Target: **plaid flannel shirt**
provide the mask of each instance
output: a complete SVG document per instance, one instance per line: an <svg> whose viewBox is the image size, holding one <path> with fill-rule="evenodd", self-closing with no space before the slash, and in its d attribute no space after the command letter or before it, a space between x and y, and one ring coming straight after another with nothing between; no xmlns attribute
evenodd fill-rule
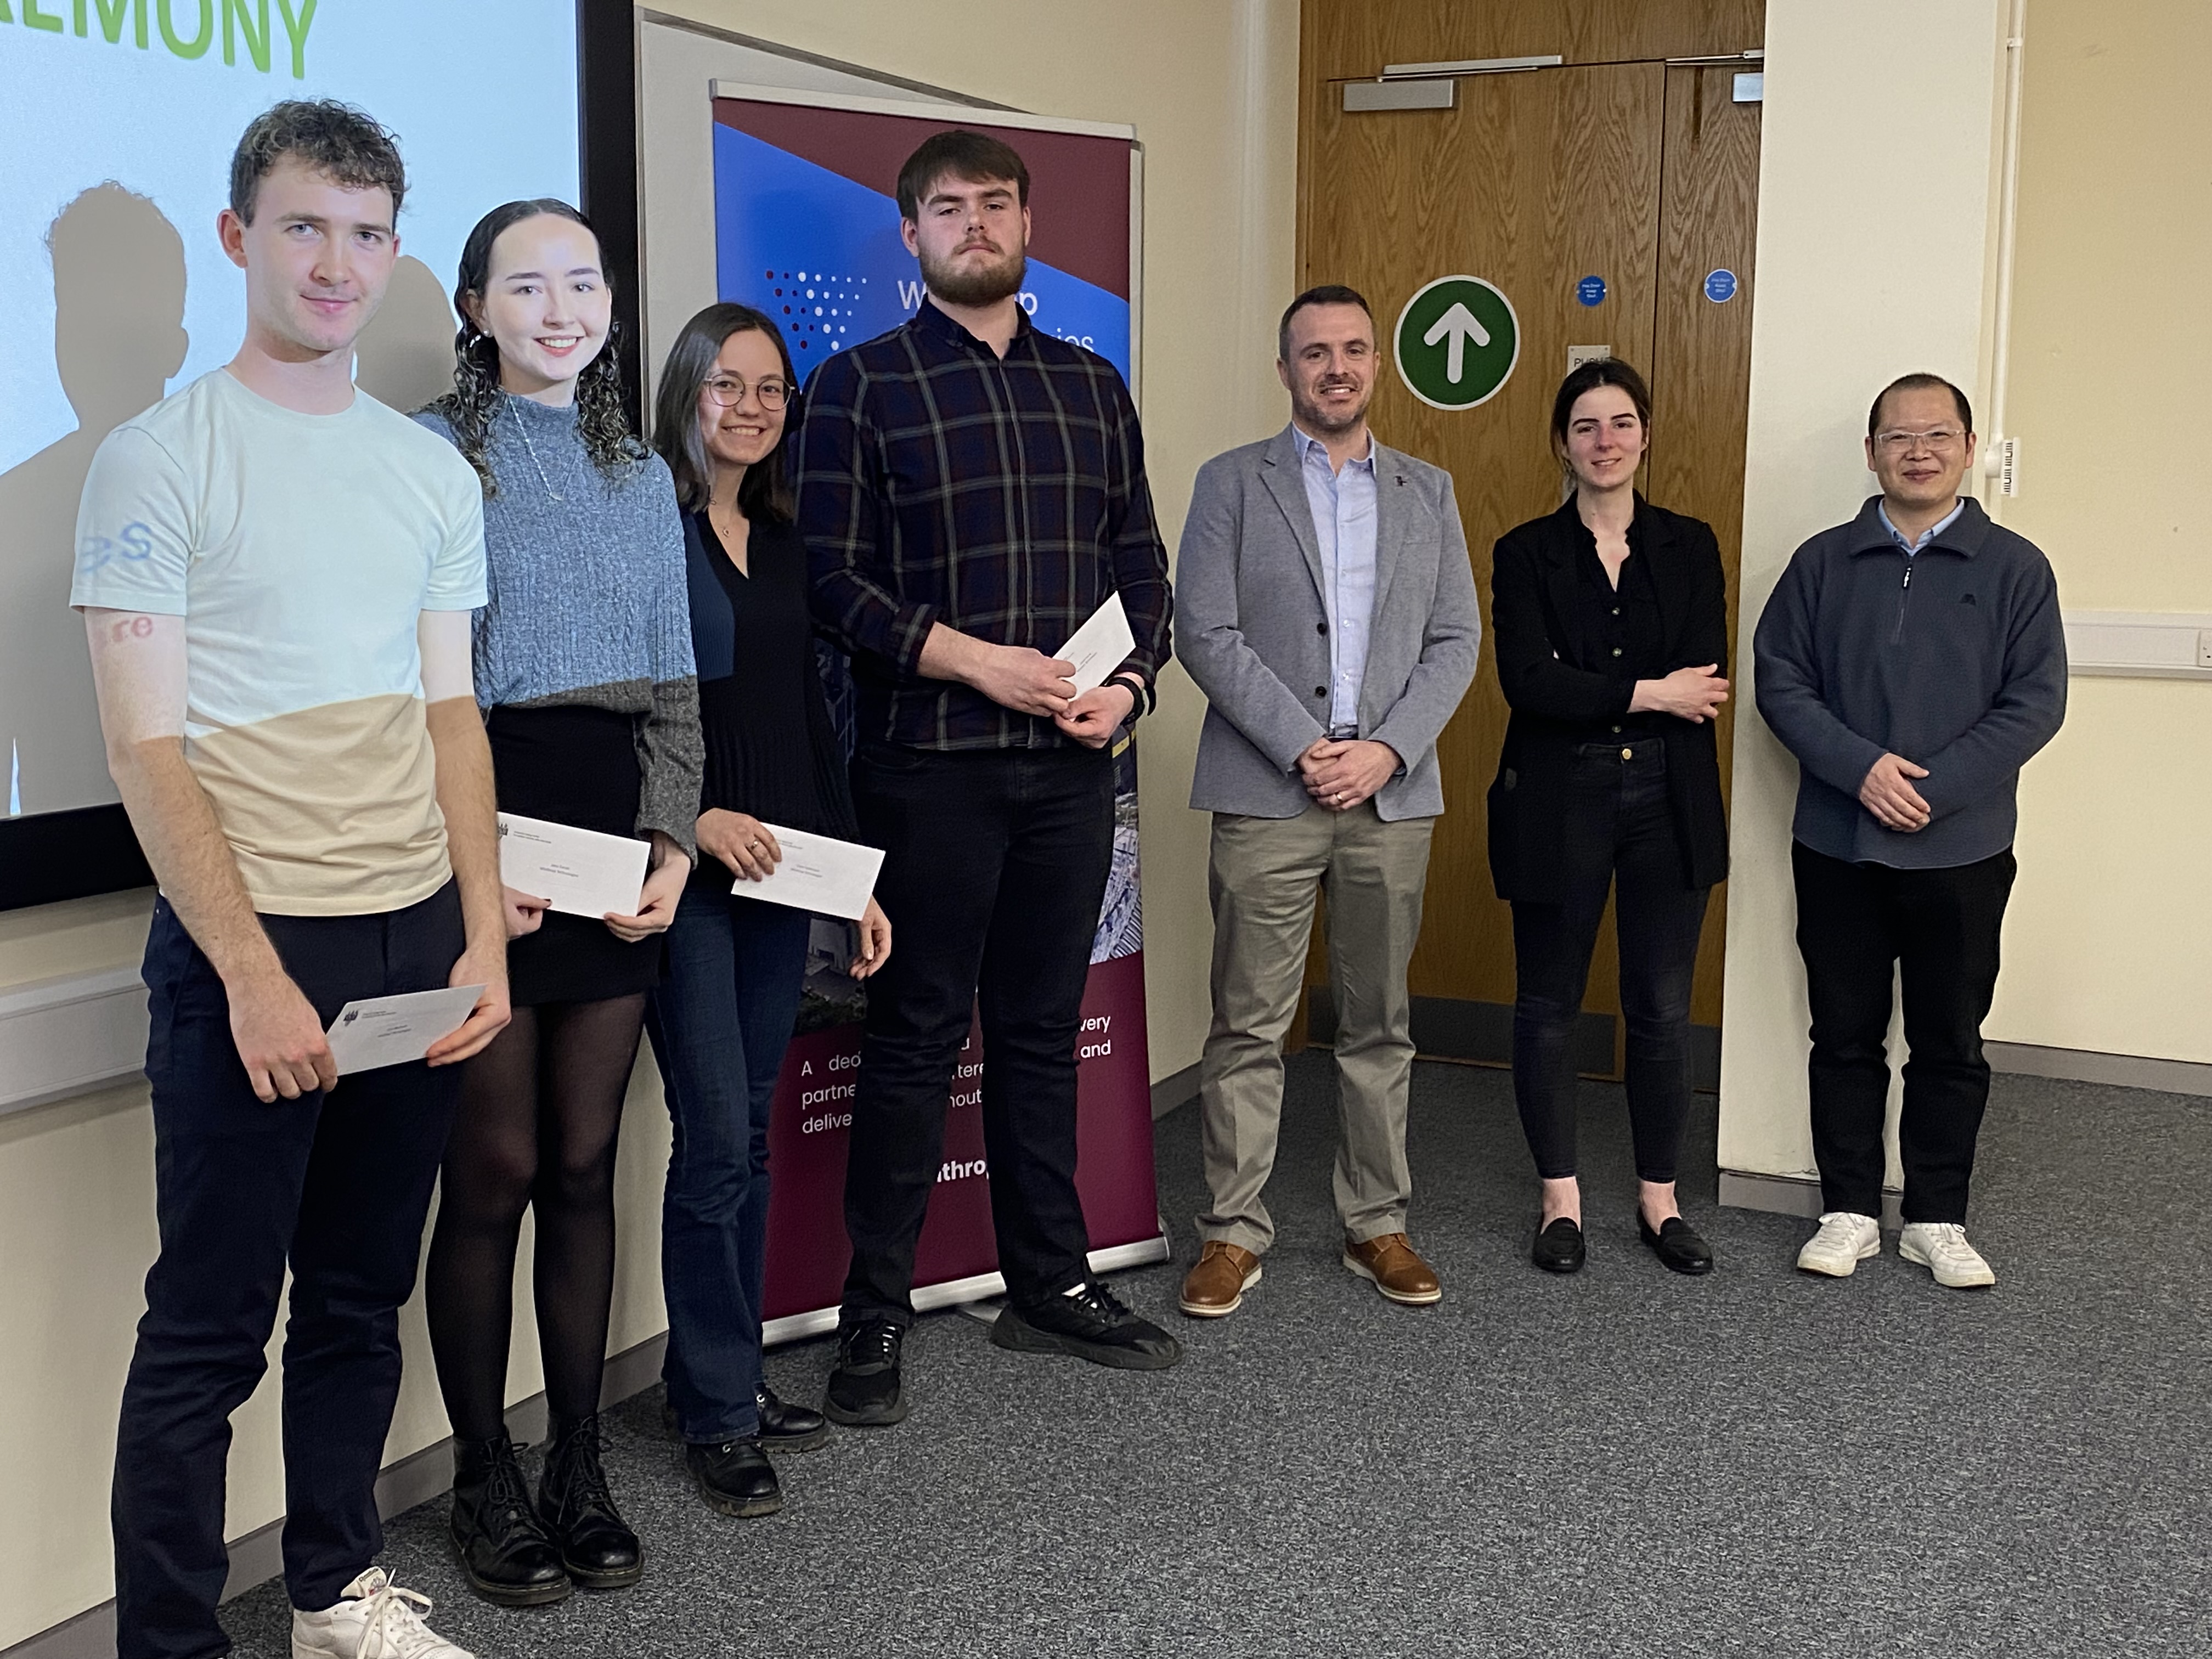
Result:
<svg viewBox="0 0 2212 1659"><path fill-rule="evenodd" d="M817 620L854 656L860 738L940 750L1057 746L1070 742L1049 720L1004 708L966 685L921 676L922 647L935 623L994 643L1055 652L1111 593L1120 592L1136 646L1123 665L1152 684L1170 652L1170 599L1166 554L1154 520L1136 413L1118 372L1097 355L1035 329L1024 316L1003 359L925 299L917 315L897 329L823 361L809 384L799 442L798 522L807 544Z"/></svg>

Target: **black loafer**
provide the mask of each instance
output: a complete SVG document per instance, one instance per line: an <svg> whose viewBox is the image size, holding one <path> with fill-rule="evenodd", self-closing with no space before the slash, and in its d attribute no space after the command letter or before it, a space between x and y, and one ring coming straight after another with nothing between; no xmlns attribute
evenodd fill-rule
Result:
<svg viewBox="0 0 2212 1659"><path fill-rule="evenodd" d="M1534 1236L1530 1257L1536 1267L1551 1273L1566 1274L1580 1271L1586 1260L1585 1240L1577 1221L1562 1215L1544 1227Z"/></svg>
<svg viewBox="0 0 2212 1659"><path fill-rule="evenodd" d="M1655 1232L1638 1211L1638 1235L1668 1268L1677 1273L1693 1276L1709 1273L1714 1267L1714 1256L1709 1244L1680 1216L1668 1218Z"/></svg>
<svg viewBox="0 0 2212 1659"><path fill-rule="evenodd" d="M784 1401L763 1382L757 1390L759 1437L766 1449L791 1453L809 1450L823 1446L831 1436L830 1425L822 1413Z"/></svg>
<svg viewBox="0 0 2212 1659"><path fill-rule="evenodd" d="M851 1427L890 1426L905 1419L910 1407L903 1395L902 1369L902 1328L885 1320L869 1320L840 1331L838 1357L825 1393L823 1410L830 1420Z"/></svg>
<svg viewBox="0 0 2212 1659"><path fill-rule="evenodd" d="M715 1445L686 1444L684 1453L685 1464L707 1505L722 1514L746 1519L774 1514L782 1507L779 1480L757 1437Z"/></svg>

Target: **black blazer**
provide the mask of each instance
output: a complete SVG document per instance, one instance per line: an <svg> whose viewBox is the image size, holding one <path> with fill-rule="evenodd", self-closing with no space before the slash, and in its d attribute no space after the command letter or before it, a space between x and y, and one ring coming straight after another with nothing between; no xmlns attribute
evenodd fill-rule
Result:
<svg viewBox="0 0 2212 1659"><path fill-rule="evenodd" d="M1620 719L1632 693L1633 680L1574 665L1599 659L1601 618L1574 562L1591 540L1571 495L1556 512L1519 526L1495 544L1492 584L1492 634L1500 680L1511 711L1498 772L1488 794L1488 845L1494 884L1500 898L1541 903L1559 902L1559 854L1567 808L1567 785L1577 745L1591 740L1590 726ZM1636 535L1660 609L1665 639L1662 673L1717 662L1728 674L1724 575L1714 533L1705 522L1647 504L1638 497ZM1670 800L1688 885L1705 888L1725 878L1728 853L1714 725L1665 717L1662 727Z"/></svg>

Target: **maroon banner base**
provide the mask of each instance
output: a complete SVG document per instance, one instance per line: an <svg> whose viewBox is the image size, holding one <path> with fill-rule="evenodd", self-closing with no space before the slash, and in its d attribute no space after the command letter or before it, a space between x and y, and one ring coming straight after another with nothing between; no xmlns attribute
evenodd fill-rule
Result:
<svg viewBox="0 0 2212 1659"><path fill-rule="evenodd" d="M851 1254L842 1220L843 1183L862 1028L845 1024L795 1036L786 1054L769 1133L772 1181L765 1289L766 1340L772 1343L830 1328ZM1090 971L1080 1040L1078 1180L1093 1254L1162 1239L1157 1209L1141 951L1094 963ZM942 1164L917 1250L915 1280L918 1304L948 1299L921 1296L924 1287L958 1285L997 1272L981 1109L984 1055L980 1030L972 1029L957 1064L948 1108ZM988 1282L967 1289L975 1297L996 1292Z"/></svg>

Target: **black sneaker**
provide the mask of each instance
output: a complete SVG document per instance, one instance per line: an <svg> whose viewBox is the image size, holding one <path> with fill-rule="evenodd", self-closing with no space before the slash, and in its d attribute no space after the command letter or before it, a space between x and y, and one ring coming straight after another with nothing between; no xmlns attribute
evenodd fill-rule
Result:
<svg viewBox="0 0 2212 1659"><path fill-rule="evenodd" d="M782 1507L779 1480L757 1437L715 1445L686 1444L684 1460L708 1506L725 1515L747 1519L774 1514Z"/></svg>
<svg viewBox="0 0 2212 1659"><path fill-rule="evenodd" d="M1070 1354L1110 1368L1146 1370L1167 1369L1182 1358L1180 1343L1159 1327L1132 1313L1100 1280L1087 1280L1070 1293L1053 1296L1042 1304L1024 1309L1009 1303L994 1324L991 1340L996 1346L1016 1352Z"/></svg>
<svg viewBox="0 0 2212 1659"><path fill-rule="evenodd" d="M840 1332L838 1358L829 1382L823 1408L830 1420L849 1426L888 1426L903 1420L910 1409L903 1395L901 1370L903 1328L886 1320L867 1320Z"/></svg>
<svg viewBox="0 0 2212 1659"><path fill-rule="evenodd" d="M763 1382L756 1390L760 1440L765 1448L777 1451L797 1452L815 1449L826 1443L832 1431L823 1413L785 1401Z"/></svg>

